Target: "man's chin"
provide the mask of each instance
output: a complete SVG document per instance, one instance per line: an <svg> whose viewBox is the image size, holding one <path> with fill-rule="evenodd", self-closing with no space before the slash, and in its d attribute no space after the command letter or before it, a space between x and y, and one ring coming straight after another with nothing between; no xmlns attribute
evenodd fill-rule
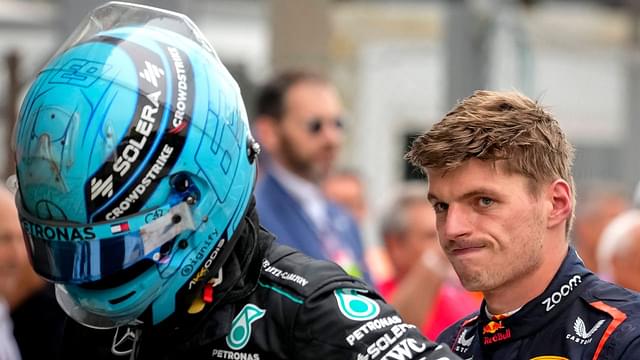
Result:
<svg viewBox="0 0 640 360"><path fill-rule="evenodd" d="M484 291L485 287L481 284L477 282L473 281L470 281L466 279L463 280L461 277L460 282L465 290L472 292L480 292Z"/></svg>
<svg viewBox="0 0 640 360"><path fill-rule="evenodd" d="M456 274L458 277L462 285L467 291L478 292L486 291L488 287L486 283L483 279L478 276L478 272L468 271L469 270L461 271L455 269Z"/></svg>
<svg viewBox="0 0 640 360"><path fill-rule="evenodd" d="M320 182L326 179L329 175L331 171L332 167L328 166L316 166L309 170L310 178L311 178L316 182Z"/></svg>

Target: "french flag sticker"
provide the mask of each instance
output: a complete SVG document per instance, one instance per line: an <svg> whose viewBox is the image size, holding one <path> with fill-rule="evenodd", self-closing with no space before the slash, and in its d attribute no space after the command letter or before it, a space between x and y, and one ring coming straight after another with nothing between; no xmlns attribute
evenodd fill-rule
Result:
<svg viewBox="0 0 640 360"><path fill-rule="evenodd" d="M111 226L111 230L112 234L117 234L130 231L129 230L129 226L128 222L126 222L117 224Z"/></svg>

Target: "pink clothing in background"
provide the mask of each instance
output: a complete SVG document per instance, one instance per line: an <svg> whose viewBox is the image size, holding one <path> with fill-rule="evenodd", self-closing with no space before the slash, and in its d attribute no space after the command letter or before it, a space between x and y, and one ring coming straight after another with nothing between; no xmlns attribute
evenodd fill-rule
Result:
<svg viewBox="0 0 640 360"><path fill-rule="evenodd" d="M463 289L460 285L445 283L439 289L433 308L427 312L421 328L422 333L430 339L435 339L441 332L461 318L479 309L481 299L473 294ZM380 283L378 288L382 296L389 301L395 290L398 282L394 279Z"/></svg>

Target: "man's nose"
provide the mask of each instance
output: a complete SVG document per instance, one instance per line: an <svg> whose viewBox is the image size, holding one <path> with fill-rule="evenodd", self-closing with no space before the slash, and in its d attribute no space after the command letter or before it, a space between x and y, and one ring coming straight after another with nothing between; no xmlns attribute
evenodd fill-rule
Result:
<svg viewBox="0 0 640 360"><path fill-rule="evenodd" d="M471 224L468 212L464 206L456 204L449 204L445 217L443 227L443 233L446 239L456 239L471 234Z"/></svg>
<svg viewBox="0 0 640 360"><path fill-rule="evenodd" d="M325 140L326 142L334 145L338 145L342 142L343 134L343 129L341 124L330 122L332 123L327 123L323 126L322 130L323 130L321 135Z"/></svg>

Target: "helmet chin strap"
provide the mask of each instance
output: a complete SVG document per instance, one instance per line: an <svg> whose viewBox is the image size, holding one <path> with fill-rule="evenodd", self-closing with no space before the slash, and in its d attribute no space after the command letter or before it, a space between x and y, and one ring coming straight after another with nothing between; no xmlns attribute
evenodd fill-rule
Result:
<svg viewBox="0 0 640 360"><path fill-rule="evenodd" d="M117 327L113 337L111 351L113 355L120 356L132 355L130 358L134 357L133 356L133 352L139 339L141 332L140 327L134 326L121 326Z"/></svg>

